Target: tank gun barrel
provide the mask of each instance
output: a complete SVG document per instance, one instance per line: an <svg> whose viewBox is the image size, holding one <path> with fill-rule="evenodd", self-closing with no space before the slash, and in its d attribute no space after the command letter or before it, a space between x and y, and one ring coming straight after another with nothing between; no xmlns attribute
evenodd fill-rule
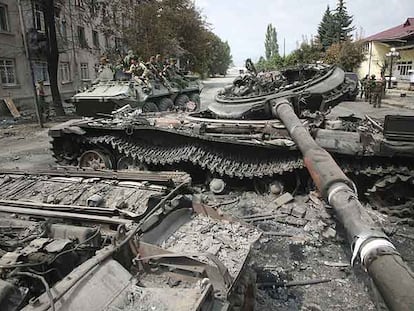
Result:
<svg viewBox="0 0 414 311"><path fill-rule="evenodd" d="M270 101L272 108L272 113L283 122L290 135L302 153L305 165L322 196L334 209L336 217L345 230L353 252L351 263L352 265L357 257L374 282L384 301L390 310L414 310L414 277L413 273L403 260L384 232L376 226L359 201L355 185L343 172L330 154L316 143L307 129L296 115L289 100L284 98Z"/></svg>

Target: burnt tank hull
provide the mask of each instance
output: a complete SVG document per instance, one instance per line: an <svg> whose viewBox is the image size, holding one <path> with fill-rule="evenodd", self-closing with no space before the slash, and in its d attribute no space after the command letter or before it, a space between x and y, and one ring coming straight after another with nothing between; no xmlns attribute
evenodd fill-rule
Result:
<svg viewBox="0 0 414 311"><path fill-rule="evenodd" d="M255 275L247 264L252 246L262 234L254 227L234 221L230 216L213 214L202 214L203 204L190 193L191 179L185 172L120 172L116 177L109 171L78 170L71 168L26 171L0 170L0 211L2 232L8 232L1 235L0 269L3 273L0 278L0 304L3 310L47 310L148 310L152 309L190 311L195 309L211 311L242 310L254 311L254 302ZM219 235L224 241L214 245L216 252L207 254L206 250L211 247L214 235ZM35 300L36 304L28 303Z"/></svg>
<svg viewBox="0 0 414 311"><path fill-rule="evenodd" d="M296 106L296 111L307 109L313 112L318 111L322 112L337 104L347 97L353 82L345 77L345 72L341 69L335 66L303 66L283 71L280 77L270 81L261 81L266 78L251 76L245 81L240 82L236 79L232 85L217 93L214 103L208 106L208 110L213 117L231 119L247 119L262 118L267 119L273 117L269 101L281 98L295 98L300 97L301 101ZM240 94L237 90L243 87L248 88L250 92ZM240 83L248 85L242 87L238 86Z"/></svg>

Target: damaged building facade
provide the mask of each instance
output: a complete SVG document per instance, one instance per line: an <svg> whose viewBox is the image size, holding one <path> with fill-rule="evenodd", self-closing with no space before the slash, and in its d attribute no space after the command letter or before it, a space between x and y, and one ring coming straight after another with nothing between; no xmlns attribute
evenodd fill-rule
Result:
<svg viewBox="0 0 414 311"><path fill-rule="evenodd" d="M59 52L58 77L58 86L63 99L70 97L78 90L90 84L96 77L100 55L106 54L123 53L125 48L118 28L121 15L125 16L121 10L122 6L116 6L114 2L86 0L56 0L55 21ZM48 67L45 50L47 46L45 23L40 1L32 0L0 0L0 114L5 108L3 100L10 97L18 107L28 107L32 105L34 96L33 81L44 80L46 95L50 95ZM33 79L30 70L29 54L33 70Z"/></svg>

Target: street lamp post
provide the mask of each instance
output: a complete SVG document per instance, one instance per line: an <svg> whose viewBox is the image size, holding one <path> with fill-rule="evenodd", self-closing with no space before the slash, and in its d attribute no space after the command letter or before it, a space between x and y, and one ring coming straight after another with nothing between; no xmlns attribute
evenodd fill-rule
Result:
<svg viewBox="0 0 414 311"><path fill-rule="evenodd" d="M385 56L390 57L390 68L388 84L388 85L389 90L392 86L392 77L393 61L394 57L398 57L399 56L399 52L393 47L389 50L391 51L385 54L387 55Z"/></svg>

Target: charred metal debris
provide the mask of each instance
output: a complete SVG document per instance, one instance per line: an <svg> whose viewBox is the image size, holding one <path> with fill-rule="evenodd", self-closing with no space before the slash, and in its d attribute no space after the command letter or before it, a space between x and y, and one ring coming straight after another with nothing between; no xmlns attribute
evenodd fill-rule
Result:
<svg viewBox="0 0 414 311"><path fill-rule="evenodd" d="M210 217L199 209L204 207L197 203L198 209L192 207L194 196L189 189L191 180L186 173L119 173L66 169L42 171L0 171L0 273L0 310L155 310L236 310L254 310L255 275L247 265L251 246L261 235L260 230L227 217L214 214Z"/></svg>

